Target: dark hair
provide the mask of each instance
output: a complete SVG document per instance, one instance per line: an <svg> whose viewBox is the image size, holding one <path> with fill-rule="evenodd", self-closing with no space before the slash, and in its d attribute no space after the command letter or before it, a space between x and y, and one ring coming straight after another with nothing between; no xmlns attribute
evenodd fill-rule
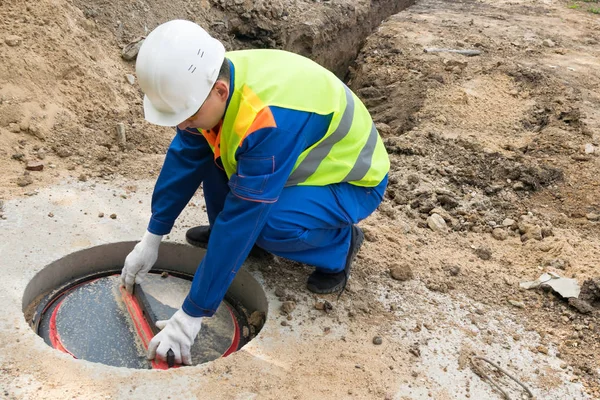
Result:
<svg viewBox="0 0 600 400"><path fill-rule="evenodd" d="M218 77L217 79L226 81L228 83L230 79L230 69L229 60L225 57L224 60L221 66Z"/></svg>

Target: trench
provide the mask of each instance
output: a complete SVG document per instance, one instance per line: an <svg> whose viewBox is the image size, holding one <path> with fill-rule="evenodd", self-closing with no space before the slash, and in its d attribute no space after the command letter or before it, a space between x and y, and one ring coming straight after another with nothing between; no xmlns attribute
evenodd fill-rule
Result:
<svg viewBox="0 0 600 400"><path fill-rule="evenodd" d="M137 2L97 0L76 0L72 3L82 11L86 19L93 20L100 29L110 31L121 47L137 37L145 35L158 25L172 19L188 19L197 22L225 44L228 51L249 48L278 48L297 53L310 58L332 71L343 80L346 76L349 67L357 57L367 37L387 18L398 13L414 4L416 0L402 0L340 1L320 0L308 2L284 1L277 5L275 1L241 2L237 0L212 0L208 1L170 0L167 7L161 2L156 2L152 5L143 1Z"/></svg>
<svg viewBox="0 0 600 400"><path fill-rule="evenodd" d="M398 13L414 4L416 0L377 0L371 2L368 8L359 10L354 4L349 4L350 10L340 11L329 8L315 6L316 12L306 12L299 16L301 21L287 26L282 24L269 27L260 21L243 20L243 27L234 23L230 31L234 34L237 41L233 46L252 47L279 48L306 56L332 71L341 79L345 79L348 74L348 69L356 59L366 39L387 18ZM239 20L238 15L228 14L231 20ZM309 17L314 15L314 19Z"/></svg>
<svg viewBox="0 0 600 400"><path fill-rule="evenodd" d="M416 0L380 0L372 2L368 10L364 15L358 14L355 21L344 24L336 31L332 33L322 28L315 34L313 29L300 29L290 35L283 49L307 56L329 69L342 79L347 77L349 68L356 59L365 41L385 19L400 12L414 4ZM333 25L336 21L328 22Z"/></svg>

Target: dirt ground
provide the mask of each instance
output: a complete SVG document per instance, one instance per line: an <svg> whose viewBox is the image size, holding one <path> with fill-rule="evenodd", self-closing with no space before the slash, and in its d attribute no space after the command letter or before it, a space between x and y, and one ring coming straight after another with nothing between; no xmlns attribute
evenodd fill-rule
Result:
<svg viewBox="0 0 600 400"><path fill-rule="evenodd" d="M254 384L253 391L266 398L305 398L307 392L327 398L446 399L476 398L484 384L471 365L469 356L480 355L495 360L544 399L600 398L599 372L600 232L600 19L597 1L458 1L422 0L402 11L409 2L381 1L175 1L164 2L50 1L26 2L3 0L0 11L0 202L31 195L67 179L105 182L155 178L173 131L148 125L143 119L139 87L125 76L134 73L134 63L121 58L122 47L169 18L188 18L203 24L229 48L279 47L310 56L343 76L370 110L393 161L386 199L374 215L362 223L367 239L354 268L349 290L338 302L334 297L314 298L303 289L307 268L280 259L260 269L268 286L279 291L280 301L294 303L296 310L281 313L282 325L290 327L288 360L292 366L285 375L269 373L272 380ZM568 301L547 290L520 290L519 282L533 280L547 270L576 280L584 287L579 301ZM294 340L294 325L311 325L315 340ZM472 56L428 49L477 50L480 54ZM232 374L245 368L243 364L215 366ZM519 389L493 373L514 397ZM27 164L42 163L44 171L26 171ZM117 124L125 129L126 141L117 139ZM303 377L311 380L311 391L303 392ZM323 311L323 299L332 303L333 310ZM383 345L372 344L380 336Z"/></svg>

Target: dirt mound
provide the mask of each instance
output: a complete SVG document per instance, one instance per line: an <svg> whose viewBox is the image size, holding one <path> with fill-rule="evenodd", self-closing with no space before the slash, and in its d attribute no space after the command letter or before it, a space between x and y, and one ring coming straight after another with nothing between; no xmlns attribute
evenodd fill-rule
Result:
<svg viewBox="0 0 600 400"><path fill-rule="evenodd" d="M544 14L522 3L511 3L510 9L486 2L450 2L430 0L419 3L406 12L391 17L367 41L350 73L350 85L365 101L373 115L392 160L390 184L378 221L373 223L375 249L365 255L367 265L383 264L392 269L399 253L429 290L442 293L462 293L498 308L524 309L522 314L530 328L560 348L560 355L595 392L597 373L591 366L599 361L592 349L599 336L595 316L587 307L533 291L521 292L518 282L537 278L542 268L580 280L593 277L600 258L594 244L600 237L597 196L589 195L600 187L598 147L600 139L600 121L592 107L600 107L600 96L588 87L600 85L600 74L590 66L590 54L600 54L586 45L595 21L589 14L571 14L563 21L562 3ZM382 270L376 267L365 267L364 280ZM591 279L584 286L583 298L589 291L596 300ZM470 58L459 53L466 50L480 53Z"/></svg>
<svg viewBox="0 0 600 400"><path fill-rule="evenodd" d="M231 50L252 47L284 48L309 56L343 76L349 63L355 58L366 35L384 18L408 5L410 1L345 1L333 3L294 2L285 0L253 2L227 1L178 1L148 5L139 3L98 1L40 2L34 6L15 1L4 2L0 11L5 33L0 40L2 63L0 67L0 158L7 168L0 181L0 189L5 193L25 193L58 177L96 177L110 179L116 175L132 177L153 177L160 165L160 159L152 156L164 154L173 134L172 129L151 126L143 120L142 96L135 81L134 63L121 59L121 50L130 42L144 36L158 24L174 18L192 19L205 27ZM40 161L48 168L43 172L23 177L26 163L33 160Z"/></svg>

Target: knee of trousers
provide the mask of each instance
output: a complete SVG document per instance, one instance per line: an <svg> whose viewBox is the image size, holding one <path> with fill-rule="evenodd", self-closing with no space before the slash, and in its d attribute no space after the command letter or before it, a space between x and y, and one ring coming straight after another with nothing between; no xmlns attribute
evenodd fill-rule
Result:
<svg viewBox="0 0 600 400"><path fill-rule="evenodd" d="M272 221L268 221L259 235L256 242L258 246L268 251L276 251L281 249L281 246L289 246L289 244L300 240L305 231L303 228L296 226L292 226L287 224L283 224Z"/></svg>

